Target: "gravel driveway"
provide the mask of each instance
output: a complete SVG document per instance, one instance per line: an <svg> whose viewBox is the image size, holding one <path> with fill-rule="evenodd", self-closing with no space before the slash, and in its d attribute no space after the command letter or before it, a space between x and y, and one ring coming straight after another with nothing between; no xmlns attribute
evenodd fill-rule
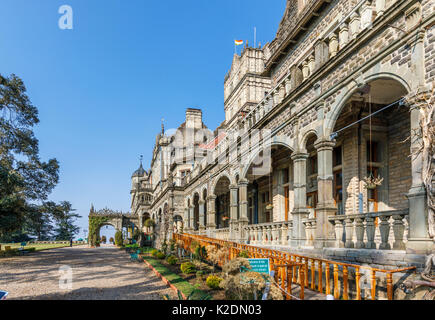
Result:
<svg viewBox="0 0 435 320"><path fill-rule="evenodd" d="M131 262L128 254L124 251L114 247L89 248L85 246L55 249L29 254L28 256L0 259L0 290L5 290L9 292L8 299L67 300L156 300L161 299L162 294L168 294L173 296L173 292L150 270L143 263ZM70 266L72 271L72 288L60 289L59 280L61 275L67 275L67 273L58 271L61 266ZM65 287L65 282L60 283Z"/></svg>

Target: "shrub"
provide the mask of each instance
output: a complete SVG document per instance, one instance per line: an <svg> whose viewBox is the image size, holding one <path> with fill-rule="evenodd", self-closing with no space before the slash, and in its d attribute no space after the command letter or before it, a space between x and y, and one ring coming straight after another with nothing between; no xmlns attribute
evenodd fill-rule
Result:
<svg viewBox="0 0 435 320"><path fill-rule="evenodd" d="M203 280L205 273L205 271L201 270L200 270L196 272L196 277Z"/></svg>
<svg viewBox="0 0 435 320"><path fill-rule="evenodd" d="M110 237L109 241L110 243L114 243L114 238L112 237Z"/></svg>
<svg viewBox="0 0 435 320"><path fill-rule="evenodd" d="M196 270L196 268L194 264L190 262L184 262L186 263L182 263L180 268L183 273L186 274L191 274L195 272Z"/></svg>
<svg viewBox="0 0 435 320"><path fill-rule="evenodd" d="M152 249L150 252L150 253L153 257L157 257L156 256L159 251L156 249Z"/></svg>
<svg viewBox="0 0 435 320"><path fill-rule="evenodd" d="M245 258L235 258L237 259L233 259L227 263L223 266L223 272L229 275L235 275L239 273L241 268L250 270L251 268L249 261Z"/></svg>
<svg viewBox="0 0 435 320"><path fill-rule="evenodd" d="M104 245L107 241L107 240L106 236L102 236L101 239L101 241Z"/></svg>
<svg viewBox="0 0 435 320"><path fill-rule="evenodd" d="M152 219L147 219L144 224L146 227L151 227L155 225L155 221Z"/></svg>
<svg viewBox="0 0 435 320"><path fill-rule="evenodd" d="M121 231L117 231L115 234L115 244L118 246L122 246L123 242L122 236L122 232Z"/></svg>
<svg viewBox="0 0 435 320"><path fill-rule="evenodd" d="M212 289L215 290L219 289L220 288L220 284L223 279L215 275L211 275L207 277L206 282L207 286Z"/></svg>
<svg viewBox="0 0 435 320"><path fill-rule="evenodd" d="M156 257L159 259L164 259L166 256L163 252L159 251L158 253L157 251Z"/></svg>
<svg viewBox="0 0 435 320"><path fill-rule="evenodd" d="M178 261L178 259L174 256L172 255L167 257L167 262L171 265L175 265Z"/></svg>
<svg viewBox="0 0 435 320"><path fill-rule="evenodd" d="M248 251L244 250L240 252L239 251L238 257L245 258L249 258L249 254Z"/></svg>

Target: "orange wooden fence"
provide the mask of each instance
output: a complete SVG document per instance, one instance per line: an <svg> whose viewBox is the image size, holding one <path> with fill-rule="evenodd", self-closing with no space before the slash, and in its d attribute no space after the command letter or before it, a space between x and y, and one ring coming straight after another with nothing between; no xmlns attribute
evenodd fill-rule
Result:
<svg viewBox="0 0 435 320"><path fill-rule="evenodd" d="M191 251L191 242L196 241L202 246L213 245L219 248L228 248L228 256L226 260L230 260L238 256L240 252L245 251L250 258L269 258L271 262L271 269L275 271L275 280L282 290L286 292L286 298L291 300L291 288L292 284L296 284L301 287L300 298L304 299L304 287L328 295L333 295L335 299L349 300L351 295L350 291L351 285L354 290L352 296L353 300L362 300L360 282L362 275L362 269L367 270L370 275L370 295L371 300L376 300L377 278L376 280L377 273L385 273L386 281L387 296L388 300L393 300L393 273L403 272L415 269L415 267L411 267L392 270L388 270L380 269L364 266L308 257L286 252L264 248L222 240L210 238L205 236L186 234L174 234L174 239L183 241L184 247L187 251ZM223 260L218 263L220 267L227 261ZM355 277L349 278L349 270ZM341 270L341 284L339 277ZM331 270L332 272L332 283L331 280Z"/></svg>

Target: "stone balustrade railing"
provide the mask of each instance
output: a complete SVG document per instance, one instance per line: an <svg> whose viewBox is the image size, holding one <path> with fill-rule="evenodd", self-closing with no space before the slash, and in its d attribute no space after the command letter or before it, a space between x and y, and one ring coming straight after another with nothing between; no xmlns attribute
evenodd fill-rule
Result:
<svg viewBox="0 0 435 320"><path fill-rule="evenodd" d="M335 216L327 218L335 227L336 247L341 248L372 249L391 250L405 250L405 243L406 239L405 234L406 228L408 224L406 219L409 214L408 208L403 210L397 210L381 212L361 214Z"/></svg>
<svg viewBox="0 0 435 320"><path fill-rule="evenodd" d="M306 240L306 244L305 245L310 247L313 246L314 246L315 232L317 222L318 221L314 218L310 219L306 219L302 221L302 222L305 227Z"/></svg>
<svg viewBox="0 0 435 320"><path fill-rule="evenodd" d="M256 245L290 245L293 223L292 225L292 221L286 221L282 222L276 222L259 224L249 225L244 227L247 237L249 244Z"/></svg>
<svg viewBox="0 0 435 320"><path fill-rule="evenodd" d="M229 236L230 232L229 228L220 228L222 229L218 229L214 230L214 238L221 240L229 241Z"/></svg>

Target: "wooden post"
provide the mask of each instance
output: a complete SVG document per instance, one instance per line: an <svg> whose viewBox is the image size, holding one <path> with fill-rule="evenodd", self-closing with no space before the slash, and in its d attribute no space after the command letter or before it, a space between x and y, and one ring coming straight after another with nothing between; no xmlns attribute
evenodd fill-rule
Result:
<svg viewBox="0 0 435 320"><path fill-rule="evenodd" d="M338 281L338 265L336 264L334 264L333 269L334 267L333 272L334 282L334 297L336 300L339 299L340 291L339 292Z"/></svg>
<svg viewBox="0 0 435 320"><path fill-rule="evenodd" d="M303 266L299 266L299 270L300 286L300 299L303 300L304 300L304 288L305 284L304 281L305 277L304 272L304 268Z"/></svg>
<svg viewBox="0 0 435 320"><path fill-rule="evenodd" d="M386 275L387 279L387 294L388 300L393 300L393 284L392 273L388 272Z"/></svg>
<svg viewBox="0 0 435 320"><path fill-rule="evenodd" d="M343 298L344 300L348 300L348 268L347 266L343 266Z"/></svg>
<svg viewBox="0 0 435 320"><path fill-rule="evenodd" d="M315 260L313 259L311 259L311 288L314 292L315 288Z"/></svg>
<svg viewBox="0 0 435 320"><path fill-rule="evenodd" d="M291 298L292 288L293 270L294 266L288 266L287 269L287 292L289 293L288 298L289 300L293 299Z"/></svg>
<svg viewBox="0 0 435 320"><path fill-rule="evenodd" d="M322 281L323 275L323 270L322 266L323 262L320 260L318 260L318 291L321 293L323 293L323 285Z"/></svg>
<svg viewBox="0 0 435 320"><path fill-rule="evenodd" d="M361 300L360 283L360 279L361 275L360 270L359 268L356 268L356 280L355 278L356 284L356 300Z"/></svg>
<svg viewBox="0 0 435 320"><path fill-rule="evenodd" d="M327 295L331 294L330 285L330 265L331 264L327 263L325 265L325 273L326 289L326 295Z"/></svg>
<svg viewBox="0 0 435 320"><path fill-rule="evenodd" d="M371 275L371 299L374 300L375 300L376 292L376 271L374 270L372 270Z"/></svg>

